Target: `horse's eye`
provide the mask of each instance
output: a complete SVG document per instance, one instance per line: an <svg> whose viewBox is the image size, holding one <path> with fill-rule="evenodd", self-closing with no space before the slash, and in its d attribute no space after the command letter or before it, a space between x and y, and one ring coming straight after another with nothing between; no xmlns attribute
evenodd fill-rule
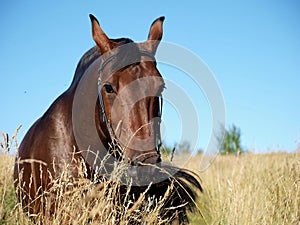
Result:
<svg viewBox="0 0 300 225"><path fill-rule="evenodd" d="M104 84L105 91L108 93L114 93L114 89L113 89L112 85L108 84Z"/></svg>

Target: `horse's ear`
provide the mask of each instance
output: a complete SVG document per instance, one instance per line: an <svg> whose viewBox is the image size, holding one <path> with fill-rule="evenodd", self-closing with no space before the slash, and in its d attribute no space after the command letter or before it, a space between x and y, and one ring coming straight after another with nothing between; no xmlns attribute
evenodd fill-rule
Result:
<svg viewBox="0 0 300 225"><path fill-rule="evenodd" d="M103 54L108 51L112 49L112 43L105 33L104 33L99 24L98 20L91 14L89 16L91 20L92 26L92 35L95 42L100 51L101 54Z"/></svg>
<svg viewBox="0 0 300 225"><path fill-rule="evenodd" d="M153 22L150 28L150 30L148 36L148 40L146 41L146 45L149 51L155 53L157 49L159 43L162 38L163 30L163 24L165 17L163 16L161 17L160 17Z"/></svg>

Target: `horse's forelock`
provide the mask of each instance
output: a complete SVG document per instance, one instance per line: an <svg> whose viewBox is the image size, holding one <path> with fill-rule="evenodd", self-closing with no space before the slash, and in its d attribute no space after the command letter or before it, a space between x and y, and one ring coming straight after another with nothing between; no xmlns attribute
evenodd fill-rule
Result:
<svg viewBox="0 0 300 225"><path fill-rule="evenodd" d="M112 67L114 67L121 68L121 69L125 68L133 63L138 62L141 60L141 56L139 48L137 44L130 39L126 38L122 38L120 39L116 39L117 42L119 46L118 49L116 56L116 60L114 60Z"/></svg>
<svg viewBox="0 0 300 225"><path fill-rule="evenodd" d="M115 39L111 39L111 41L115 42L118 46L121 46L118 53L118 58L115 63L120 63L125 66L130 65L130 61L138 61L139 53L139 49L136 43L134 43L131 39L127 38L119 38ZM98 46L94 46L85 53L81 58L77 65L74 76L71 86L78 83L84 73L87 69L95 60L101 56L97 47ZM112 65L115 66L117 65Z"/></svg>

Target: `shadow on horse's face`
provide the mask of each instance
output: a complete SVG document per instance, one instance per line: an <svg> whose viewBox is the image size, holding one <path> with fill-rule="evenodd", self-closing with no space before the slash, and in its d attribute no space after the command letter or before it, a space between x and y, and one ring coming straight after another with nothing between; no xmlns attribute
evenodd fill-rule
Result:
<svg viewBox="0 0 300 225"><path fill-rule="evenodd" d="M154 56L159 43L162 37L162 28L163 18L160 18L153 22L146 42L142 43L134 43L127 39L110 40L101 29L97 20L91 15L93 38L102 56L100 68L100 80L98 84L100 102L98 105L98 112L104 119L99 121L98 128L102 130L119 149L119 153L126 162L134 166L159 163L161 161L159 150L161 144L160 135L161 99L161 94L164 88L164 82L159 72L156 67ZM131 171L134 176L137 171ZM150 174L153 169L149 169Z"/></svg>

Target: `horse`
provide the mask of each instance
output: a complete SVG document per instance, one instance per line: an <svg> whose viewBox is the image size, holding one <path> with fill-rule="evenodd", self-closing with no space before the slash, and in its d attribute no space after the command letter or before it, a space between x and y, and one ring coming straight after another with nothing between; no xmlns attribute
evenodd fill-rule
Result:
<svg viewBox="0 0 300 225"><path fill-rule="evenodd" d="M170 166L163 166L160 153L161 142L160 131L160 125L162 105L162 94L165 85L163 78L157 68L155 54L162 38L164 17L160 17L153 22L148 33L148 38L145 42L137 43L128 38L111 39L105 34L96 18L90 14L93 39L96 45L86 52L80 60L76 68L74 77L69 88L58 97L41 117L33 124L24 137L19 147L14 168L14 182L18 199L23 207L24 212L31 214L36 214L45 210L40 196L50 188L52 179L59 178L65 169L64 165L69 164L68 170L71 176L75 178L79 176L78 161L82 161L86 167L85 177L92 180L96 175L103 174L95 165L99 164L98 159L103 160L107 154L111 163L106 163L105 171L109 170L114 162L124 162L129 166L127 171L131 178L136 181L130 191L132 195L139 196L147 190L147 195L154 196L158 199L165 194L171 184L175 185L173 192L172 199L165 204L165 211L161 212L162 217L177 215L176 221L180 223L188 223L187 211L195 209L195 203L198 191L203 191L198 176L190 171ZM160 167L168 171L169 176L158 176ZM93 157L85 152L88 148L100 157ZM122 190L125 194L128 186L123 183ZM90 163L97 158L96 163ZM149 182L153 183L150 187Z"/></svg>

